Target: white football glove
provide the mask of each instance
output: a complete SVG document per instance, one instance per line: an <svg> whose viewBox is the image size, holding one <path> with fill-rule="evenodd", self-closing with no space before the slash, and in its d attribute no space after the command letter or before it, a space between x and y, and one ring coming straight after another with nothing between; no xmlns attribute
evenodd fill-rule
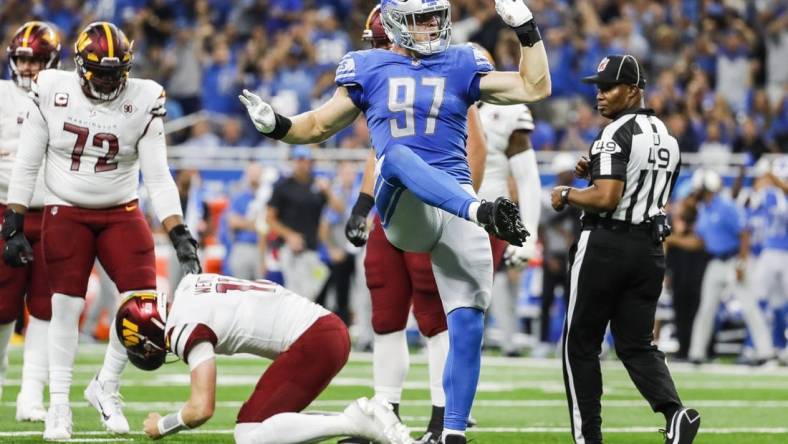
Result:
<svg viewBox="0 0 788 444"><path fill-rule="evenodd" d="M526 4L524 0L495 0L496 11L506 24L514 28L518 27L533 19L533 14Z"/></svg>
<svg viewBox="0 0 788 444"><path fill-rule="evenodd" d="M526 242L523 246L508 245L504 253L504 262L507 267L520 267L526 265L529 261L529 260L535 256L535 249L532 242Z"/></svg>
<svg viewBox="0 0 788 444"><path fill-rule="evenodd" d="M276 123L276 119L275 114L271 106L254 93L244 89L242 93L238 97L245 107L254 125L258 131L264 134L269 134L275 129Z"/></svg>

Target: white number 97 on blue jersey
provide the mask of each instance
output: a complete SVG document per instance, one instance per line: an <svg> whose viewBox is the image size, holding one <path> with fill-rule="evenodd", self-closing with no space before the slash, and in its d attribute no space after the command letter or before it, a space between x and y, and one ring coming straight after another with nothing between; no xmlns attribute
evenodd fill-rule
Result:
<svg viewBox="0 0 788 444"><path fill-rule="evenodd" d="M419 85L413 77L394 77L388 79L388 109L393 113L403 113L388 120L392 138L411 136L416 135L416 121L422 122L426 116L426 122L424 134L431 135L435 133L437 120L444 97L445 87L445 77L422 77ZM430 89L431 104L425 115L417 115L421 107L417 106L417 100L426 98L424 89Z"/></svg>

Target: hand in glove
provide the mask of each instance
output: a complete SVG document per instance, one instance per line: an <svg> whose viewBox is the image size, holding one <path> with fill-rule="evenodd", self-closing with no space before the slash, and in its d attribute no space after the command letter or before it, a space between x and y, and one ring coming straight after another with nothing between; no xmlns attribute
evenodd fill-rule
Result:
<svg viewBox="0 0 788 444"><path fill-rule="evenodd" d="M31 246L25 236L23 231L24 219L24 215L17 213L8 207L4 214L4 218L1 232L2 238L5 242L3 249L3 259L8 266L17 267L22 267L33 261L33 251Z"/></svg>
<svg viewBox="0 0 788 444"><path fill-rule="evenodd" d="M273 132L276 126L276 119L274 111L270 104L266 103L257 95L245 89L238 97L245 107L254 125L259 132L266 134Z"/></svg>
<svg viewBox="0 0 788 444"><path fill-rule="evenodd" d="M176 226L168 233L175 249L177 257L184 274L197 274L202 272L202 270L197 253L197 249L198 245L197 241L193 238L186 225L182 224Z"/></svg>
<svg viewBox="0 0 788 444"><path fill-rule="evenodd" d="M351 215L346 224L345 231L346 238L356 247L361 247L365 245L368 239L367 217L355 214L357 215Z"/></svg>
<svg viewBox="0 0 788 444"><path fill-rule="evenodd" d="M528 241L524 246L520 246L508 245L504 253L504 262L507 267L520 267L526 265L534 255L534 252Z"/></svg>
<svg viewBox="0 0 788 444"><path fill-rule="evenodd" d="M513 28L516 28L533 19L533 14L523 0L496 0L495 5L496 11L506 24Z"/></svg>

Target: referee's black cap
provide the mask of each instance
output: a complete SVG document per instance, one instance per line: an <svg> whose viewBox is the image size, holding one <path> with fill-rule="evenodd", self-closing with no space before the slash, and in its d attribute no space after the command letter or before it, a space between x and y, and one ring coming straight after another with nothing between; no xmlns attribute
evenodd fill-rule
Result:
<svg viewBox="0 0 788 444"><path fill-rule="evenodd" d="M599 63L596 74L582 79L583 83L589 83L607 85L625 84L637 86L639 88L644 89L646 83L645 74L641 66L635 57L627 54L628 55L608 55Z"/></svg>

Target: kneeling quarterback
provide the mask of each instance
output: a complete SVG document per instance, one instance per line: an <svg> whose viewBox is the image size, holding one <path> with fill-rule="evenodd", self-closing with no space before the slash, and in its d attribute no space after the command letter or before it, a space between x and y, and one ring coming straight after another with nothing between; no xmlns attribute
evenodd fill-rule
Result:
<svg viewBox="0 0 788 444"><path fill-rule="evenodd" d="M385 403L364 398L355 401L340 414L300 414L325 388L348 360L350 344L348 332L341 319L319 306L272 282L243 280L214 274L190 274L183 279L176 290L173 304L168 307L165 296L150 292L135 292L125 299L117 312L116 329L132 363L143 370L154 370L164 363L167 352L174 353L190 366L191 376L191 397L180 410L162 417L157 413L150 413L144 424L144 431L150 438L155 439L201 425L211 417L214 410L216 386L216 354L248 353L275 360L261 376L252 394L238 412L235 436L236 443L277 444L313 442L339 436L362 436L375 442L397 444L411 443L408 430Z"/></svg>

